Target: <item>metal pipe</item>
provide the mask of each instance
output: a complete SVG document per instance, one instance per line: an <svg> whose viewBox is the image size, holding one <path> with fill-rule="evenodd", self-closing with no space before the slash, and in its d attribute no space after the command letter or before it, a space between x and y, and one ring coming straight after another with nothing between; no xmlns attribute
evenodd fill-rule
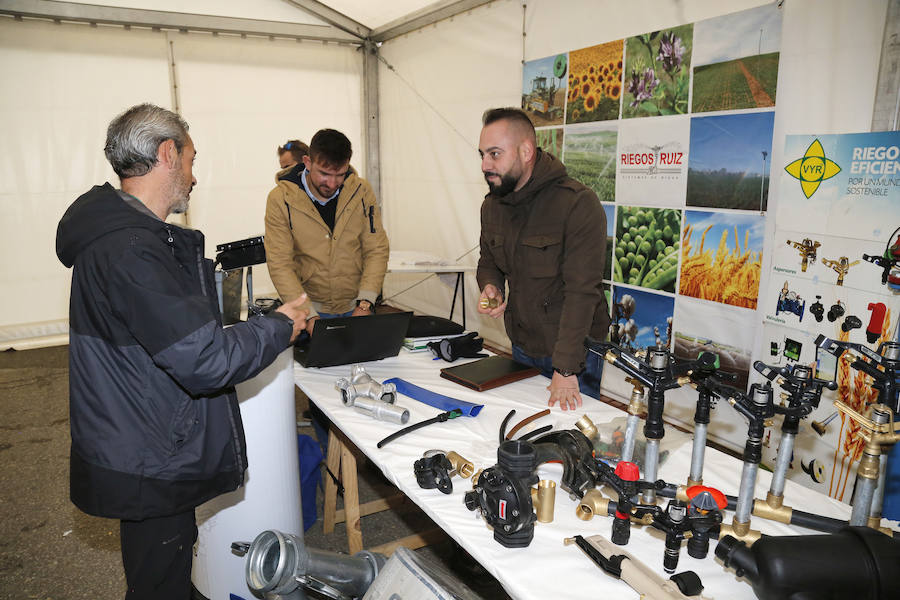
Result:
<svg viewBox="0 0 900 600"><path fill-rule="evenodd" d="M875 440L876 433L872 432L868 439L858 466L856 484L856 492L853 503L849 526L866 526L869 520L870 512L875 501L875 494L880 474L882 473L880 457L881 452L880 443ZM889 422L890 414L887 410L880 410L877 405L873 405L871 411L871 419L877 426Z"/></svg>
<svg viewBox="0 0 900 600"><path fill-rule="evenodd" d="M859 464L859 472L857 477L856 492L853 502L852 510L849 525L854 526L863 526L867 525L870 510L873 502L875 490L877 486L876 478L867 476L862 474L863 469L872 470L877 474L878 467L877 462L877 458L864 455ZM870 462L864 465L868 458Z"/></svg>
<svg viewBox="0 0 900 600"><path fill-rule="evenodd" d="M377 400L363 396L359 396L354 400L353 407L356 411L378 420L399 424L406 424L409 420L410 414L408 409L379 400Z"/></svg>
<svg viewBox="0 0 900 600"><path fill-rule="evenodd" d="M796 434L784 432L782 435L780 444L776 459L776 463L771 482L770 493L774 496L783 497L787 473L791 460Z"/></svg>
<svg viewBox="0 0 900 600"><path fill-rule="evenodd" d="M648 439L646 445L644 462L645 472L644 479L648 481L656 481L658 472L659 440ZM656 504L656 491L653 489L645 489L642 493L642 499L645 504Z"/></svg>
<svg viewBox="0 0 900 600"><path fill-rule="evenodd" d="M245 573L248 587L257 595L269 597L274 594L283 598L300 599L306 597L297 578L311 577L344 594L356 597L364 594L386 561L383 555L363 551L351 557L333 552L307 548L300 537L273 530L266 530L259 534L251 545L246 562Z"/></svg>
<svg viewBox="0 0 900 600"><path fill-rule="evenodd" d="M751 514L753 506L753 499L758 469L758 464L753 462L745 462L743 466L738 498L734 516L735 524L749 524Z"/></svg>
<svg viewBox="0 0 900 600"><path fill-rule="evenodd" d="M622 451L622 460L630 462L632 461L636 435L638 426L640 419L639 415L629 415L627 418L625 436Z"/></svg>
<svg viewBox="0 0 900 600"><path fill-rule="evenodd" d="M695 427L691 460L690 475L689 473L688 485L702 485L702 479L707 433L707 425L703 423L695 423Z"/></svg>

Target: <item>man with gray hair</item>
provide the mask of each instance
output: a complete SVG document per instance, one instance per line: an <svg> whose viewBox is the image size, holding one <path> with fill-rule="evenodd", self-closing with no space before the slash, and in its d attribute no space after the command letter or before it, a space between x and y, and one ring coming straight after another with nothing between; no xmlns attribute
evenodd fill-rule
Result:
<svg viewBox="0 0 900 600"><path fill-rule="evenodd" d="M66 267L73 267L70 306L70 496L75 505L88 514L120 520L121 550L128 588L126 599L189 599L192 547L198 533L193 509L203 502L241 486L247 465L244 435L234 385L256 375L279 355L306 326L303 296L265 316L222 329L211 262L203 257L204 235L165 222L168 215L186 211L195 181L192 168L196 151L184 119L170 111L147 103L128 109L110 123L104 151L121 182L120 190L106 184L94 187L71 204L57 227L57 256Z"/></svg>

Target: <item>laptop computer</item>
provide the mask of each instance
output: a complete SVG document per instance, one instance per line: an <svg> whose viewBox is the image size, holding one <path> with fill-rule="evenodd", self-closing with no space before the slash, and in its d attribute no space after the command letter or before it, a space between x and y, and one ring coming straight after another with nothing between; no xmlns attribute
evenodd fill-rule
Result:
<svg viewBox="0 0 900 600"><path fill-rule="evenodd" d="M395 356L399 353L412 313L408 312L397 312L358 317L344 317L329 319L318 319L315 323L312 336L298 343L294 349L294 359L305 367L326 367L378 360Z"/></svg>

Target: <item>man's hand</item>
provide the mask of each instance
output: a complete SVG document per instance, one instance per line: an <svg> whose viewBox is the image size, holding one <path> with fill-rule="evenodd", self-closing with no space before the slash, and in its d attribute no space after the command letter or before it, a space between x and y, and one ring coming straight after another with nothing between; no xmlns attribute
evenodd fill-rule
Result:
<svg viewBox="0 0 900 600"><path fill-rule="evenodd" d="M480 314L486 314L495 319L502 316L506 307L506 303L503 299L502 295L498 288L492 284L487 284L482 291L477 309ZM490 304L495 302L499 304L492 308Z"/></svg>
<svg viewBox="0 0 900 600"><path fill-rule="evenodd" d="M289 317L293 322L293 330L290 342L293 343L299 334L308 326L307 322L308 310L301 307L307 302L307 295L303 293L300 297L279 307L276 311L282 313Z"/></svg>
<svg viewBox="0 0 900 600"><path fill-rule="evenodd" d="M559 402L561 410L574 410L578 407L582 406L582 400L579 391L579 387L577 375L564 376L554 370L550 384L547 388L550 392L550 398L548 402L548 407L553 407L556 402Z"/></svg>
<svg viewBox="0 0 900 600"><path fill-rule="evenodd" d="M312 336L315 323L320 317L319 316L315 316L310 318L306 320L306 330L308 335Z"/></svg>
<svg viewBox="0 0 900 600"><path fill-rule="evenodd" d="M371 302L367 300L362 300L356 307L351 314L352 317L364 316L368 316L374 314L373 307Z"/></svg>

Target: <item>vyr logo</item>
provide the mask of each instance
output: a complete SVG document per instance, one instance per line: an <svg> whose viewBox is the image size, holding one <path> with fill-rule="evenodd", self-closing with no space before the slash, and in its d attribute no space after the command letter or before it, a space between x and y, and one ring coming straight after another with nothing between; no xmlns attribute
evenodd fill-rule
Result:
<svg viewBox="0 0 900 600"><path fill-rule="evenodd" d="M802 189L807 199L815 193L822 181L832 178L841 171L841 167L825 155L821 144L817 138L807 149L803 157L796 160L785 167L786 172L800 181Z"/></svg>

